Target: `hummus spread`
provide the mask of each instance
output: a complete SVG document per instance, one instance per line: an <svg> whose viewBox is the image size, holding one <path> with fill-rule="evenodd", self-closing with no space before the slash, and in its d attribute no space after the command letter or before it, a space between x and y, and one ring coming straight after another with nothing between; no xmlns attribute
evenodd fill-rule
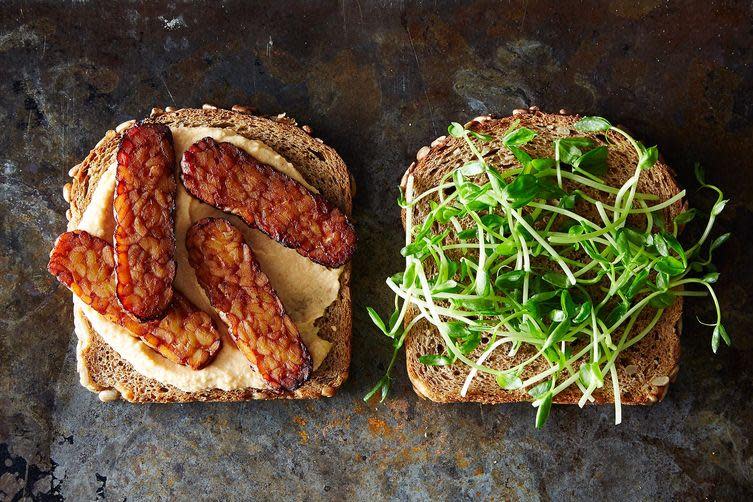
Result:
<svg viewBox="0 0 753 502"><path fill-rule="evenodd" d="M81 382L88 387L92 387L82 363L82 353L88 345L90 333L80 317L85 317L94 329L120 356L131 364L138 373L187 392L211 389L231 390L246 388L267 388L265 381L227 336L226 327L210 304L189 263L185 242L186 232L195 221L211 216L228 218L241 231L301 335L312 356L314 370L321 364L331 348L331 343L317 336L318 328L313 324L338 296L340 269L328 269L311 261L244 224L240 219L226 214L192 197L179 181L175 213L176 245L175 257L177 268L174 286L200 308L213 316L216 324L223 334L223 345L213 362L201 370L194 370L171 362L133 336L124 328L109 321L74 296L75 329L80 341L77 346ZM261 142L248 139L226 129L200 127L188 128L171 128L178 169L183 153L195 142L205 137L232 143L260 161L285 173L311 190L317 192L286 159ZM111 241L114 227L112 206L116 166L114 162L102 176L83 215L76 228Z"/></svg>

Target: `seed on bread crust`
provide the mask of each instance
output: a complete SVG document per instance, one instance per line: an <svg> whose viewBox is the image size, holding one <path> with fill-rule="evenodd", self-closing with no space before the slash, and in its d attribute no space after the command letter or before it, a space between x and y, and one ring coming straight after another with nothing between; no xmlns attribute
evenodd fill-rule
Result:
<svg viewBox="0 0 753 502"><path fill-rule="evenodd" d="M177 292L162 321L142 323L125 311L118 302L115 294L114 263L113 248L109 243L84 231L73 231L62 234L57 240L50 256L48 270L80 299L110 321L125 328L149 346L173 362L199 369L209 363L220 347L221 341L210 316L196 308L187 298Z"/></svg>
<svg viewBox="0 0 753 502"><path fill-rule="evenodd" d="M205 138L190 147L184 154L181 164L183 184L190 193L199 199L222 210L239 216L249 225L260 230L275 240L317 263L334 268L345 264L353 254L356 239L354 228L345 215L320 195L312 193L301 184L274 168L257 161L244 151L229 143L218 143L211 138Z"/></svg>
<svg viewBox="0 0 753 502"><path fill-rule="evenodd" d="M670 380L668 376L664 375L653 378L650 383L654 386L659 387L660 387L668 385Z"/></svg>
<svg viewBox="0 0 753 502"><path fill-rule="evenodd" d="M244 114L254 114L256 110L254 108L246 106L235 104L237 105L233 105L231 109L232 111Z"/></svg>
<svg viewBox="0 0 753 502"><path fill-rule="evenodd" d="M119 124L115 129L116 133L120 133L130 128L135 125L136 121L132 119Z"/></svg>
<svg viewBox="0 0 753 502"><path fill-rule="evenodd" d="M175 244L173 217L176 190L173 143L169 128L163 125L149 124L131 127L123 136L117 155L116 187L113 205L116 226L114 236L116 267L117 296L124 308L141 320L157 319L169 305L173 295L172 285L176 269L174 258Z"/></svg>
<svg viewBox="0 0 753 502"><path fill-rule="evenodd" d="M226 220L219 218L206 218L194 224L187 233L186 242L190 263L195 270L198 281L228 327L229 332L239 349L251 363L255 365L264 379L275 389L294 390L309 378L312 368L311 357L299 334L298 330L286 313L267 277L261 270L249 246L244 242L242 234Z"/></svg>

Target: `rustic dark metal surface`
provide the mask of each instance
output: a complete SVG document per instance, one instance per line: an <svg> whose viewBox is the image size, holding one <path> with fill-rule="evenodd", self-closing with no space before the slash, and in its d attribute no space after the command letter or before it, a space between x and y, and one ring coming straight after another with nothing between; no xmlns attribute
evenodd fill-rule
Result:
<svg viewBox="0 0 753 502"><path fill-rule="evenodd" d="M753 411L749 396L752 382L751 215L753 208L753 16L750 3L633 1L492 3L484 1L404 3L354 1L203 4L4 3L0 9L0 323L0 499L41 498L95 499L292 497L457 499L473 497L555 499L584 497L730 499L753 496ZM386 310L388 298L382 277L399 269L400 232L396 185L418 148L442 134L448 122L489 112L502 113L534 104L544 109L604 114L658 145L685 185L692 186L692 162L700 160L733 200L721 223L735 235L719 256L723 278L719 287L735 347L711 356L708 330L697 325L695 315L710 318L706 303L688 301L680 375L663 404L625 410L622 426L612 426L612 408L557 407L544 431L534 431L529 405L488 406L468 405L438 406L418 399L410 390L402 368L393 396L384 406L365 406L360 397L381 374L390 349L367 321L366 304ZM321 401L169 406L104 403L78 385L70 296L44 269L49 247L65 226L65 204L60 194L68 172L109 128L129 118L145 116L152 106L198 106L205 102L221 106L249 104L267 113L287 111L340 151L358 181L355 213L360 239L354 270L354 354L350 379L336 398ZM691 190L693 203L709 202Z"/></svg>

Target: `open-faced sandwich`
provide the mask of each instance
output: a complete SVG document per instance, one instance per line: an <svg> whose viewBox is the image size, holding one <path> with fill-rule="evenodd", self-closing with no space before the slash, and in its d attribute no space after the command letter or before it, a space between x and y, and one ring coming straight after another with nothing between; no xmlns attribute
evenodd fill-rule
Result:
<svg viewBox="0 0 753 502"><path fill-rule="evenodd" d="M58 238L50 256L49 271L73 292L78 365L81 383L107 401L121 397L132 402L231 401L235 400L332 396L348 375L351 336L350 261L355 245L355 230L349 219L353 187L347 168L336 152L285 115L269 118L254 115L242 107L225 110L206 105L201 109L154 109L147 120L126 122L104 137L82 163L71 169L72 182L65 185L64 196L70 204L68 230Z"/></svg>
<svg viewBox="0 0 753 502"><path fill-rule="evenodd" d="M621 421L621 404L647 404L661 399L678 371L682 301L685 296L710 295L715 307L711 344L715 353L721 340L729 345L712 285L719 276L711 264L711 254L729 235L711 238L713 222L726 203L718 189L705 183L701 170L696 170L700 184L718 195L705 224L689 245L680 244L677 233L698 213L684 202L685 191L679 189L668 166L659 159L657 147L647 147L603 118L541 113L535 107L504 118L479 117L464 126L453 122L444 136L421 150L403 178L400 202L405 230L405 270L386 280L395 295L395 311L386 321L369 308L374 324L394 341L395 353L405 344L409 377L417 394L434 401L496 403L531 401L537 409L536 426L543 426L553 403L614 403L617 423ZM366 397L388 393L394 356L388 372Z"/></svg>

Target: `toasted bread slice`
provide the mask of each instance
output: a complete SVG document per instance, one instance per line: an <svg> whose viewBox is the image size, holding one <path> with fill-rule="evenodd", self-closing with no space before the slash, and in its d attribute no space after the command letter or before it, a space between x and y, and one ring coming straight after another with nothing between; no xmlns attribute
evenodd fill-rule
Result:
<svg viewBox="0 0 753 502"><path fill-rule="evenodd" d="M616 361L622 404L649 404L664 398L669 382L678 372L680 323L682 310L681 297L672 306L666 309L656 327L637 344L621 354ZM419 363L419 356L442 352L442 340L431 324L424 320L416 324L406 341L407 368L414 390L421 396L437 402L475 402L491 404L531 400L526 391L507 391L500 388L493 376L480 372L472 382L465 397L460 394L469 369L460 363L447 366L427 366ZM533 107L529 110L517 110L514 116L497 119L481 116L465 126L476 131L492 135L496 139L483 145L490 148L489 159L500 169L519 165L511 153L502 144L500 138L516 119L520 121L519 126L535 130L537 137L524 147L533 157L552 157L552 141L558 137L585 136L573 129L578 116L546 114ZM413 175L415 195L435 186L446 173L472 159L473 155L461 139L443 136L418 152L417 161L410 166L403 179L403 184ZM611 186L620 186L633 174L638 158L628 141L609 133L609 172L605 179ZM638 188L642 192L654 194L664 201L680 191L668 166L661 160L650 170L642 173ZM498 350L485 362L492 367L504 369L518 364L531 354L522 349L511 359ZM614 402L611 378L606 376L604 386L593 394L596 403ZM582 394L574 385L556 396L554 401L560 403L577 403ZM664 211L667 221L680 212L683 204L679 202ZM421 221L428 208L428 201L417 206L414 220ZM529 367L523 378L543 369ZM587 135L601 144L606 144L595 135ZM640 318L634 329L641 329Z"/></svg>
<svg viewBox="0 0 753 502"><path fill-rule="evenodd" d="M337 298L317 322L320 337L333 344L323 363L312 374L311 378L295 391L277 393L272 391L248 388L229 391L214 389L198 392L186 392L141 375L100 337L85 317L78 311L75 316L76 330L79 335L78 368L82 383L92 391L99 392L102 399L116 398L118 393L128 401L139 402L237 401L255 399L292 398L296 399L332 397L348 375L351 350L351 329L350 264L346 264L340 276L340 290ZM206 127L227 128L242 136L263 142L291 162L309 183L318 189L325 198L350 216L354 186L345 164L336 152L310 133L311 129L306 126L300 129L295 121L284 114L271 118L252 115L245 107L234 106L231 111L205 105L203 109L154 110L145 123L157 123L179 127ZM81 218L103 173L108 169L117 150L122 133L131 125L133 120L108 132L89 154L83 162L71 169L72 182L64 187L64 193L70 205L69 219L73 228Z"/></svg>

